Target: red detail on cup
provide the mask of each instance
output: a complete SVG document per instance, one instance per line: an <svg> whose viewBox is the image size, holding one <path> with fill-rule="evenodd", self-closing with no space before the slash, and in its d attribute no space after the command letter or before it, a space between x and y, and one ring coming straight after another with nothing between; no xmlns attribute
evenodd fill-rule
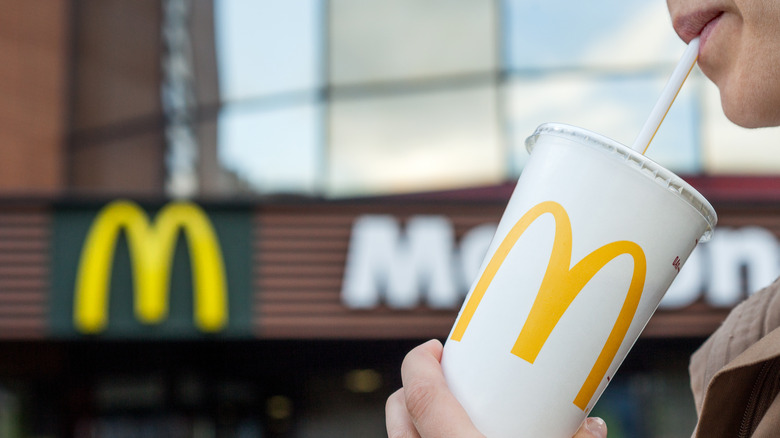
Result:
<svg viewBox="0 0 780 438"><path fill-rule="evenodd" d="M678 255L674 260L672 264L672 265L679 273L681 266L681 261Z"/></svg>

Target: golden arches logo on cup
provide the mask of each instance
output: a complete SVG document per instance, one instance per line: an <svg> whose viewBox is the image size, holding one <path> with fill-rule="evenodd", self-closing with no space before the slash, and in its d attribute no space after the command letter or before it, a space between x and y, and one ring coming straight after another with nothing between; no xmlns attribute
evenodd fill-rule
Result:
<svg viewBox="0 0 780 438"><path fill-rule="evenodd" d="M176 243L180 230L187 239L190 252L194 301L194 323L203 332L218 332L226 325L228 316L228 302L225 270L221 248L211 222L205 212L198 205L188 202L171 202L161 209L154 222L150 222L146 212L133 202L118 200L107 205L99 212L90 229L82 250L76 281L74 303L74 324L79 331L89 334L102 332L108 324L108 305L113 259L120 231L125 230L130 254L134 283L134 313L142 323L153 324L162 322L168 316L170 277Z"/></svg>
<svg viewBox="0 0 780 438"><path fill-rule="evenodd" d="M573 266L571 261L573 236L569 215L561 205L551 200L535 205L516 222L490 259L454 327L450 339L454 341L461 341L489 286L517 241L530 225L544 214L551 214L555 221L554 241L549 263L538 292L522 329L511 349L511 353L533 364L553 330L572 302L588 282L608 263L620 255L630 255L633 260L633 274L623 304L612 329L596 361L573 402L579 408L584 411L607 372L632 322L644 288L647 267L645 253L637 243L624 240L613 242L596 249Z"/></svg>

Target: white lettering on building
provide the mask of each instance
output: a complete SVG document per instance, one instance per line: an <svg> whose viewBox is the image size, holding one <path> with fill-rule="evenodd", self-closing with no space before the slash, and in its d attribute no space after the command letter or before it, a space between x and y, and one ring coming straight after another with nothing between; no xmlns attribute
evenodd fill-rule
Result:
<svg viewBox="0 0 780 438"><path fill-rule="evenodd" d="M467 231L456 246L454 228L446 216L413 216L402 226L395 217L387 215L366 215L358 218L353 225L341 293L343 303L349 308L362 309L377 307L384 301L390 308L406 309L425 304L433 308L458 308L476 277L496 228L496 224L484 224ZM780 272L780 245L772 233L760 227L728 228L717 228L712 240L697 247L686 262L661 303L660 308L671 309L682 308L704 297L705 301L716 307L730 307L775 280Z"/></svg>
<svg viewBox="0 0 780 438"><path fill-rule="evenodd" d="M693 303L703 294L706 301L715 307L729 307L733 306L750 294L754 293L774 281L780 273L780 251L777 240L773 234L764 228L756 227L746 227L737 229L721 227L717 229L711 241L700 245L693 252L661 302L660 308L681 308Z"/></svg>
<svg viewBox="0 0 780 438"><path fill-rule="evenodd" d="M403 233L397 220L391 216L381 215L367 215L359 218L353 225L342 288L342 300L350 308L370 308L379 305L382 298L391 308L410 308L419 305L423 299L432 308L456 308L464 296L461 280L455 272L465 272L454 250L454 230L449 220L442 216L416 216L409 219ZM481 251L479 258L483 257L487 248L480 248L481 240L471 244L464 238L466 251ZM469 261L476 257L472 254L467 254Z"/></svg>

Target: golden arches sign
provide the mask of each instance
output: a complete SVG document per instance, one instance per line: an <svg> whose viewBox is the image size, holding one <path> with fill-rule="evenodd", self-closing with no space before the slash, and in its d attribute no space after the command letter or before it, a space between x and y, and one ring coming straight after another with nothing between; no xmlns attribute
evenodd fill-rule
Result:
<svg viewBox="0 0 780 438"><path fill-rule="evenodd" d="M99 212L90 229L82 251L76 282L74 304L74 323L79 331L86 333L97 333L104 330L108 322L108 302L112 267L116 245L121 229L125 230L130 253L135 291L134 305L136 317L144 323L159 323L168 316L170 273L179 229L187 236L190 252L194 299L194 321L196 326L206 332L217 332L226 325L228 309L225 271L221 249L211 223L201 208L190 202L173 202L165 206L158 214L154 224L150 223L146 213L135 203L121 200L112 202Z"/></svg>
<svg viewBox="0 0 780 438"><path fill-rule="evenodd" d="M572 230L569 217L562 205L548 200L533 207L517 221L492 257L463 310L453 330L451 340L460 342L487 289L512 248L531 223L547 212L555 218L555 233L551 257L539 290L526 321L512 349L511 353L533 364L552 331L575 298L594 275L613 259L624 254L632 256L634 265L632 278L624 302L605 344L573 403L584 411L606 373L624 339L635 314L644 286L646 275L646 258L643 250L638 244L628 241L617 241L600 247L571 267L572 239Z"/></svg>

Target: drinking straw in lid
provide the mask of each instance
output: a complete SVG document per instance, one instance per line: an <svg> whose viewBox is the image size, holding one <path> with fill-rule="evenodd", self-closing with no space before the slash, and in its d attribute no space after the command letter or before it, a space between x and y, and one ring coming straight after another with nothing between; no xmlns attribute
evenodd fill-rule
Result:
<svg viewBox="0 0 780 438"><path fill-rule="evenodd" d="M644 154L659 128L681 88L697 60L699 47L699 36L691 41L677 65L643 127L631 147L634 150Z"/></svg>

